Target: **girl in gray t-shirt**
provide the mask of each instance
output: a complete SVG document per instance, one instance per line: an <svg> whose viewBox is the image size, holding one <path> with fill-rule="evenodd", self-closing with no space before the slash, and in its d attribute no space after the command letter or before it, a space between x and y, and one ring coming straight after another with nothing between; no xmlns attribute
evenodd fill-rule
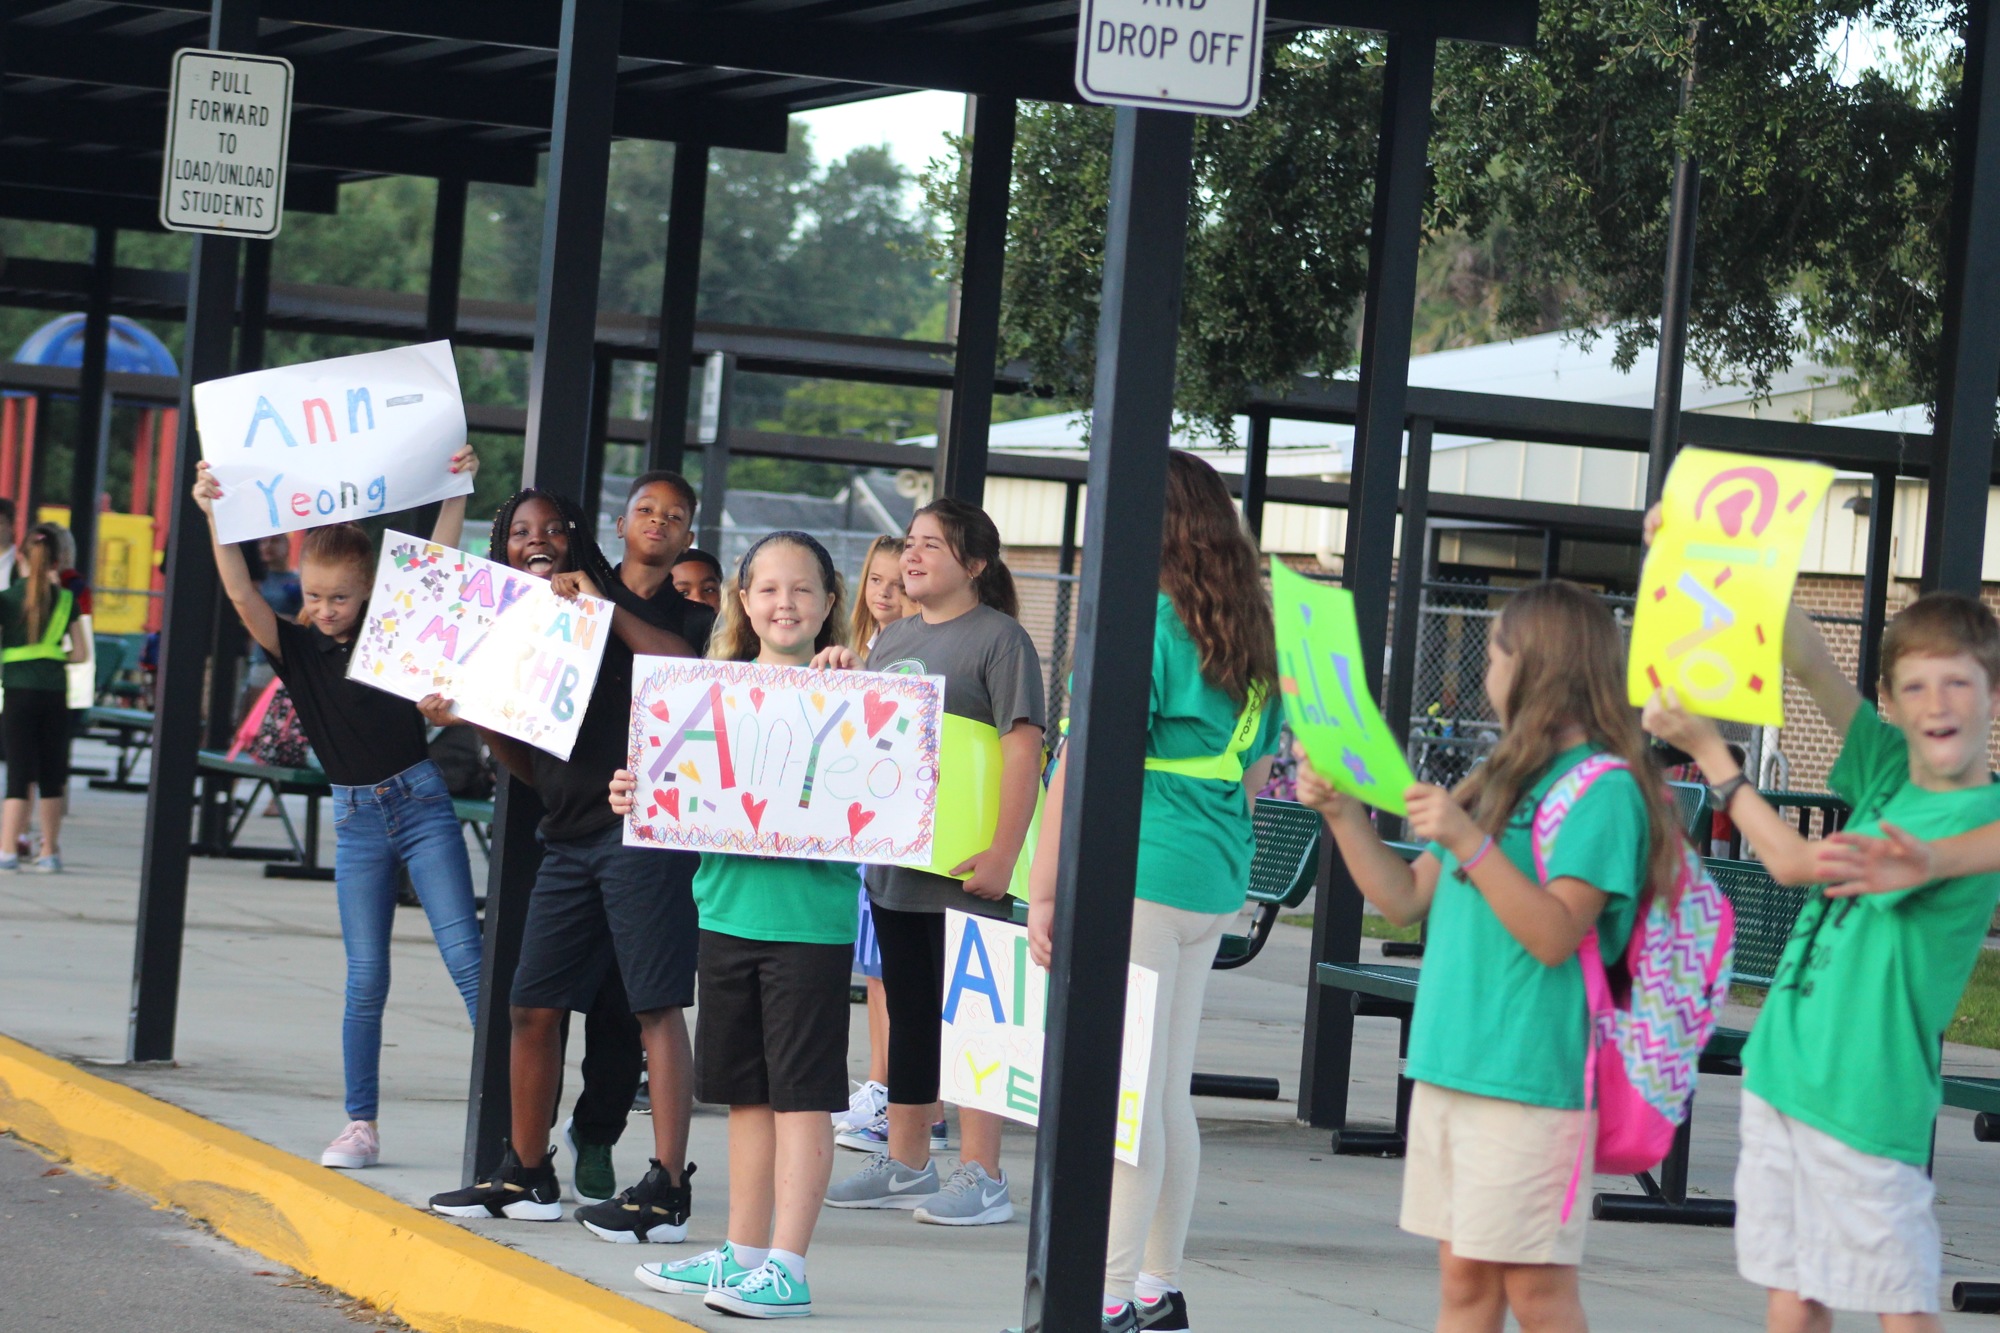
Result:
<svg viewBox="0 0 2000 1333"><path fill-rule="evenodd" d="M889 1148L827 1193L830 1206L857 1208L914 1208L917 1221L978 1226L1011 1220L1013 1212L999 1160L1001 1119L990 1113L961 1109L961 1164L941 1187L930 1154L929 1112L939 1093L945 909L1005 919L1012 914L1007 892L1035 806L1045 714L1041 669L1035 646L1017 620L1013 580L1001 559L998 531L983 510L943 498L917 511L908 530L901 566L905 593L918 612L883 629L868 658L871 670L945 676L945 712L993 726L1000 735L1002 762L999 816L993 845L954 869L954 878L908 868L870 867L868 882L890 1022L888 1069ZM818 664L853 668L858 660L847 649L829 649Z"/></svg>

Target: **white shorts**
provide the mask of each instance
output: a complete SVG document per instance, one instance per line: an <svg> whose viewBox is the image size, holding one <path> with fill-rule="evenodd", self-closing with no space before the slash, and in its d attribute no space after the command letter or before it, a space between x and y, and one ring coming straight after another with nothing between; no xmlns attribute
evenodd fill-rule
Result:
<svg viewBox="0 0 2000 1333"><path fill-rule="evenodd" d="M1419 1081L1413 1085L1400 1227L1408 1232L1450 1243L1456 1257L1500 1264L1580 1264L1589 1216L1595 1113L1542 1107L1458 1091ZM1573 1180L1578 1184L1567 1222L1561 1214Z"/></svg>
<svg viewBox="0 0 2000 1333"><path fill-rule="evenodd" d="M1741 1098L1740 1153L1735 1179L1735 1239L1739 1272L1747 1281L1841 1310L1883 1314L1936 1314L1941 1276L1941 1238L1933 1207L1935 1192L1930 1176L1912 1164L1864 1153L1781 1112L1746 1090Z"/></svg>

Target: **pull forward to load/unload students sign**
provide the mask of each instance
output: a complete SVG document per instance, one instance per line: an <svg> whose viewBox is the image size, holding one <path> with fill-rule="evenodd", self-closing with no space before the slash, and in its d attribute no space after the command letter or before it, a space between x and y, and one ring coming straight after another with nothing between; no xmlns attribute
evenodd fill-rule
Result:
<svg viewBox="0 0 2000 1333"><path fill-rule="evenodd" d="M1782 640L1789 604L1813 518L1834 474L1832 469L1818 464L1772 460L1690 448L1677 455L1662 495L1662 519L1644 563L1631 641L1627 683L1630 703L1643 704L1654 692L1671 686L1688 711L1718 719L1768 726L1784 721Z"/></svg>
<svg viewBox="0 0 2000 1333"><path fill-rule="evenodd" d="M294 67L283 58L184 48L174 54L160 202L160 222L170 230L269 239L279 234L282 220Z"/></svg>
<svg viewBox="0 0 2000 1333"><path fill-rule="evenodd" d="M1259 97L1265 0L1081 0L1075 79L1080 96L1091 102L1240 117L1254 110Z"/></svg>

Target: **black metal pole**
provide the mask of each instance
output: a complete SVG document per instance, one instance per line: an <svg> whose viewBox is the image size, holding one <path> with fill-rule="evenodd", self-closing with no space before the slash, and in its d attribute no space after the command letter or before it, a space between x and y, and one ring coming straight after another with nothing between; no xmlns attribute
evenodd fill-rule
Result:
<svg viewBox="0 0 2000 1333"><path fill-rule="evenodd" d="M1880 472L1873 478L1868 511L1869 531L1864 578L1856 680L1857 688L1866 699L1875 700L1881 660L1881 643L1886 621L1888 591L1893 578L1892 560L1897 479L1894 472Z"/></svg>
<svg viewBox="0 0 2000 1333"><path fill-rule="evenodd" d="M648 440L648 468L682 471L686 437L709 167L709 149L704 145L684 142L676 144L663 271L656 370Z"/></svg>
<svg viewBox="0 0 2000 1333"><path fill-rule="evenodd" d="M1242 495L1242 507L1244 520L1251 533L1261 541L1268 484L1269 456L1272 419L1267 412L1254 411L1250 413Z"/></svg>
<svg viewBox="0 0 2000 1333"><path fill-rule="evenodd" d="M720 388L713 435L703 440L703 461L698 510L698 533L700 546L722 560L722 538L730 462L730 420L737 360L733 354L720 354Z"/></svg>
<svg viewBox="0 0 2000 1333"><path fill-rule="evenodd" d="M201 735L199 709L189 706L200 697L207 640L216 601L217 577L210 551L206 520L190 495L198 449L191 395L193 384L229 375L240 243L235 237L201 235L193 240L179 406L179 430L173 468L174 508L165 572L166 586L139 891L127 1057L132 1063L173 1059L198 749ZM215 0L210 14L210 49L244 51L255 49L256 7L252 0Z"/></svg>
<svg viewBox="0 0 2000 1333"><path fill-rule="evenodd" d="M2000 231L2000 159L2000 120L2000 0L1968 0L1964 62L1960 85L1942 309L1941 358L1928 498L1922 580L1925 590L1948 589L1978 596L1982 582L1987 508L1995 446L1995 398L2000 379L2000 254L1991 241Z"/></svg>
<svg viewBox="0 0 2000 1333"><path fill-rule="evenodd" d="M562 0L552 130L522 471L524 483L557 489L581 500L587 476L586 443L590 422L598 291L622 5L591 0ZM490 953L485 957L466 1120L465 1184L498 1162L510 1115L507 1055L510 1031L507 1001L538 857L530 854L539 806L532 792L509 776L496 805L488 883L486 931Z"/></svg>
<svg viewBox="0 0 2000 1333"><path fill-rule="evenodd" d="M462 178L441 177L437 180L431 254L426 293L425 338L430 341L447 340L456 337L461 291L465 230L469 190L468 182Z"/></svg>
<svg viewBox="0 0 2000 1333"><path fill-rule="evenodd" d="M1401 464L1422 204L1424 199L1436 42L1428 35L1394 34L1388 39L1370 244L1370 257L1342 582L1353 592L1369 690L1380 698ZM1358 893L1337 858L1322 872L1317 897L1301 1069L1300 1118L1314 1126L1333 1127L1344 1122L1353 1018L1348 995L1316 985L1316 964L1358 958L1361 917Z"/></svg>
<svg viewBox="0 0 2000 1333"><path fill-rule="evenodd" d="M244 242L242 263L240 333L237 346L236 371L240 374L264 368L266 360L273 241L252 240Z"/></svg>
<svg viewBox="0 0 2000 1333"><path fill-rule="evenodd" d="M95 577L99 501L104 493L109 441L110 407L106 383L112 288L116 258L117 228L103 225L95 229L92 257L91 286L84 327L84 340L78 394L77 426L73 444L69 526L76 546L76 567L87 583Z"/></svg>
<svg viewBox="0 0 2000 1333"><path fill-rule="evenodd" d="M1183 114L1122 108L1116 110L1089 469L1080 635L1075 665L1064 805L1052 967L1024 1308L1025 1333L1095 1333L1099 1329L1119 1066L1146 735L1150 658L1128 647L1148 640L1153 625L1192 167L1192 118Z"/></svg>
<svg viewBox="0 0 2000 1333"><path fill-rule="evenodd" d="M611 356L601 352L594 358L586 459L586 475L582 494L578 498L584 513L593 522L593 537L597 519L603 507L603 489L615 362Z"/></svg>
<svg viewBox="0 0 2000 1333"><path fill-rule="evenodd" d="M1652 410L1646 497L1649 506L1659 500L1671 461L1679 446L1681 408L1701 176L1699 163L1689 154L1676 157L1669 208L1669 235L1665 262L1655 387ZM1693 94L1697 72L1692 49L1700 28L1698 19L1690 30L1690 53L1681 88L1680 105L1684 113Z"/></svg>
<svg viewBox="0 0 2000 1333"><path fill-rule="evenodd" d="M982 503L986 474L999 330L1012 161L1016 127L1016 102L1010 98L981 97L974 99L974 123L963 272L948 427L940 439L935 467L936 493L975 504Z"/></svg>

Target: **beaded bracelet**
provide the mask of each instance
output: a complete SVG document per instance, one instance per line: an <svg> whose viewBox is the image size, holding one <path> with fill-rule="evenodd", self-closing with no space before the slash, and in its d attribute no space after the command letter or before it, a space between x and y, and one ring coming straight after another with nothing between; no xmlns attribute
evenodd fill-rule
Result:
<svg viewBox="0 0 2000 1333"><path fill-rule="evenodd" d="M1480 846L1472 857L1462 863L1460 867L1461 873L1468 875L1493 847L1493 839L1490 835L1485 837Z"/></svg>

